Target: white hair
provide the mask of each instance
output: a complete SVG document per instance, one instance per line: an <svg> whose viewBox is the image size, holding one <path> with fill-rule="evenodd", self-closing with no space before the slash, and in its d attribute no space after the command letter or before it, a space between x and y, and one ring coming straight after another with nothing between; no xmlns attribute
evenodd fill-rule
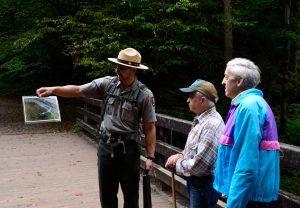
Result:
<svg viewBox="0 0 300 208"><path fill-rule="evenodd" d="M234 58L227 63L227 66L230 71L234 76L238 76L244 78L243 85L247 88L255 88L260 82L260 74L261 72L258 66L254 64L255 63L250 60L245 58Z"/></svg>
<svg viewBox="0 0 300 208"><path fill-rule="evenodd" d="M215 102L211 101L207 96L203 94L198 91L196 91L196 96L199 98L203 96L207 98L207 100L208 108L215 107Z"/></svg>

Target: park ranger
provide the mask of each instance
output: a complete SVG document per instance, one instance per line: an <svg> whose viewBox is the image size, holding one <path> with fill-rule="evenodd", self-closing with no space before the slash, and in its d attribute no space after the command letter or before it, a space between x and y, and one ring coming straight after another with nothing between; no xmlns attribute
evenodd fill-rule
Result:
<svg viewBox="0 0 300 208"><path fill-rule="evenodd" d="M145 170L152 171L156 140L156 132L155 125L156 119L153 93L143 84L137 80L136 73L138 69L146 70L149 68L141 63L141 56L139 52L131 47L120 51L117 58L108 58L109 61L116 63L116 76L108 76L96 79L89 83L82 85L71 85L47 87L42 87L36 90L37 95L41 97L52 95L67 97L99 97L105 100L103 111L101 115L101 126L99 130L98 165L100 200L102 208L118 208L118 200L117 196L119 184L120 184L124 197L124 208L138 208L139 182L139 169L140 165L138 141L143 129L145 134L147 158Z"/></svg>

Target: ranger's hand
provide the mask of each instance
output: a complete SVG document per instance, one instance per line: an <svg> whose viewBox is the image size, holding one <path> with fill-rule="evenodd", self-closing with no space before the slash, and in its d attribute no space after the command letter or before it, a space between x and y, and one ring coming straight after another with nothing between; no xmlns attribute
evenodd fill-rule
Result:
<svg viewBox="0 0 300 208"><path fill-rule="evenodd" d="M52 93L52 87L42 87L36 90L36 94L40 97L46 97L51 95Z"/></svg>
<svg viewBox="0 0 300 208"><path fill-rule="evenodd" d="M153 160L149 159L147 159L146 162L145 167L146 165L145 169L149 171L147 172L150 173L152 171L153 167Z"/></svg>

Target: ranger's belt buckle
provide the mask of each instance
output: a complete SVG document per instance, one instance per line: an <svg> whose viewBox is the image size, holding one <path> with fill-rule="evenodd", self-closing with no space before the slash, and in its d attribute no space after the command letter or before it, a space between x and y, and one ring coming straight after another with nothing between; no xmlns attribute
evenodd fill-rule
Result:
<svg viewBox="0 0 300 208"><path fill-rule="evenodd" d="M110 145L111 157L112 158L114 158L114 148L119 145L122 145L123 153L124 154L126 154L126 151L124 141L123 142L121 138L120 138L116 140L115 138L109 138L106 143Z"/></svg>

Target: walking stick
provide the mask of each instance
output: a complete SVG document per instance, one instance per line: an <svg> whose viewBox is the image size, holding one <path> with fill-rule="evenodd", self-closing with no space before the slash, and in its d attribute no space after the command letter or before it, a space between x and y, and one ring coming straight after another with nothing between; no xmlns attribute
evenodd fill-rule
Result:
<svg viewBox="0 0 300 208"><path fill-rule="evenodd" d="M172 171L172 190L173 204L173 208L176 208L176 196L175 181L175 168L173 168Z"/></svg>
<svg viewBox="0 0 300 208"><path fill-rule="evenodd" d="M144 170L143 177L143 194L144 204L144 208L152 208L151 193L150 181L149 170Z"/></svg>

